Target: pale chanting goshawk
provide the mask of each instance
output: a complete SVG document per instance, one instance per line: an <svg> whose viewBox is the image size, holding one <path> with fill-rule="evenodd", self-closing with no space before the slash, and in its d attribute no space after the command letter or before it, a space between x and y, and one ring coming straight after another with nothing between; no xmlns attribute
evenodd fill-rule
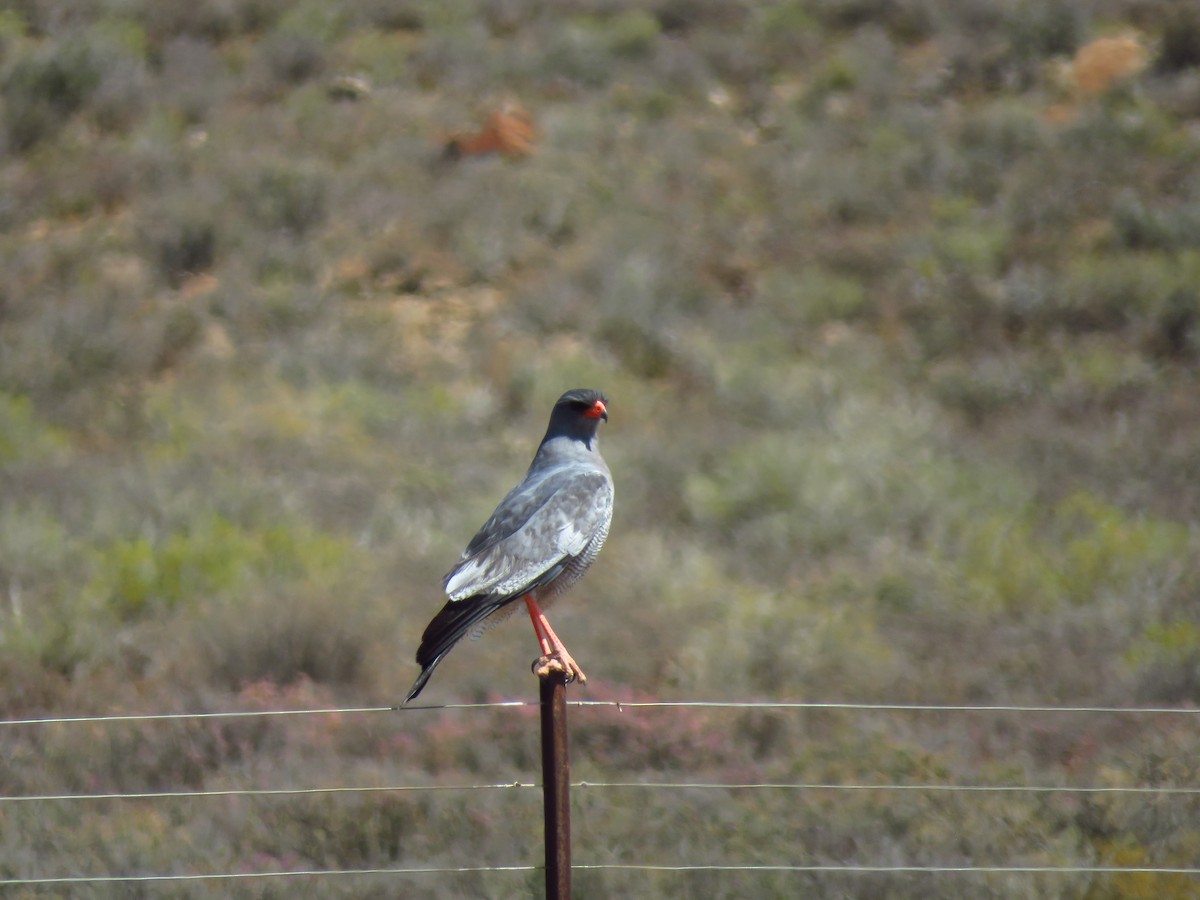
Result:
<svg viewBox="0 0 1200 900"><path fill-rule="evenodd" d="M542 609L582 577L597 556L607 536L612 517L614 492L611 474L598 449L599 422L608 420L606 397L597 390L577 389L564 393L553 407L547 430L523 479L507 494L477 533L442 583L448 600L426 628L415 659L422 669L404 701L411 701L421 692L437 665L460 639L510 612L517 601L525 601L543 656L535 664L535 672L557 665L572 679L588 680L548 622Z"/></svg>

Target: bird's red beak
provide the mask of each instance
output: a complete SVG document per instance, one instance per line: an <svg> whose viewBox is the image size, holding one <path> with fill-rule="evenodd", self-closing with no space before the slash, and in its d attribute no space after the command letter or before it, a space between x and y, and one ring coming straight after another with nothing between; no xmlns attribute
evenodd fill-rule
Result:
<svg viewBox="0 0 1200 900"><path fill-rule="evenodd" d="M608 422L608 417L605 404L602 400L597 400L590 409L583 414L587 417L595 419L602 419Z"/></svg>

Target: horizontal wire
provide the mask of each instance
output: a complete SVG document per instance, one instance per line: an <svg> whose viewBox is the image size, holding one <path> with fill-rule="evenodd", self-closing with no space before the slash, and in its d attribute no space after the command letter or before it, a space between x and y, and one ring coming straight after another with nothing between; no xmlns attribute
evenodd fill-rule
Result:
<svg viewBox="0 0 1200 900"><path fill-rule="evenodd" d="M1140 715L1199 715L1200 707L1053 706L1039 705L957 705L833 702L735 701L651 701L569 700L566 705L584 708L614 708L620 711L627 709L670 708L746 709L763 710L833 710L854 711L972 713L1078 713ZM536 701L511 700L472 703L425 704L410 706L383 706L185 713L164 713L47 717L0 720L0 726L164 721L171 720L305 716L310 715L366 714L415 711L497 709L538 706Z"/></svg>
<svg viewBox="0 0 1200 900"><path fill-rule="evenodd" d="M639 864L572 864L572 870L620 870L662 872L716 871L739 872L862 873L941 873L1042 874L1157 874L1200 875L1200 867L1122 867L1081 865L1077 866L1037 866L909 865L800 864L794 865L661 865Z"/></svg>
<svg viewBox="0 0 1200 900"><path fill-rule="evenodd" d="M677 783L655 782L581 782L572 782L571 787L583 789L592 788L618 789L626 788L677 789L780 789L826 791L844 790L851 791L975 792L1068 793L1110 793L1191 795L1200 794L1200 787L1093 786L1012 785L911 784L907 783L857 784L821 783L745 783L695 782Z"/></svg>
<svg viewBox="0 0 1200 900"><path fill-rule="evenodd" d="M971 712L994 713L1009 712L1034 713L1168 714L1200 715L1200 707L1152 707L1084 706L1008 705L956 705L836 702L720 701L633 701L573 700L567 705L583 707L614 707L620 710L632 708L686 708L773 709L926 712Z"/></svg>
<svg viewBox="0 0 1200 900"><path fill-rule="evenodd" d="M1118 875L1138 874L1155 875L1200 875L1200 867L1121 867L1088 865L1068 866L878 865L795 864L729 865L716 864L694 865L667 865L610 863L590 864L572 864L572 870L597 870L653 872L758 872L873 874L1043 874L1052 875L1073 874ZM272 872L136 875L70 876L0 879L0 886L22 886L97 883L125 883L169 881L237 880L244 879L428 874L521 873L544 871L544 867L529 865L504 866L371 868L340 870L296 870Z"/></svg>
<svg viewBox="0 0 1200 900"><path fill-rule="evenodd" d="M992 785L881 783L844 784L819 782L782 783L664 782L599 782L586 780L571 783L570 787L582 790L611 789L700 790L794 790L817 791L876 791L1079 794L1186 795L1200 795L1200 787L1172 786L1066 786L1044 785ZM179 799L194 798L294 796L327 794L541 789L540 783L516 782L500 783L432 785L361 786L344 786L304 788L222 789L187 791L168 791L113 793L19 795L0 796L0 803L27 801L44 802L67 801Z"/></svg>
<svg viewBox="0 0 1200 900"><path fill-rule="evenodd" d="M22 719L0 720L0 726L129 722L201 719L272 717L315 715L359 714L435 710L500 708L531 706L536 704L529 701L495 701L479 703L458 703L431 705L405 706L320 708L244 711L225 711L219 712L127 714L28 718Z"/></svg>
<svg viewBox="0 0 1200 900"><path fill-rule="evenodd" d="M164 791L113 793L18 795L0 796L0 803L18 801L41 801L142 800L191 798L282 796L349 793L471 791L538 788L539 784L516 782L507 783L450 785L351 786L304 788L222 789L187 791Z"/></svg>
<svg viewBox="0 0 1200 900"><path fill-rule="evenodd" d="M234 880L242 879L386 875L417 874L456 874L502 872L532 872L539 868L532 865L515 865L509 866L431 867L407 867L334 870L330 869L291 870L272 872L233 872L198 874L112 875L92 876L61 876L0 879L0 886L100 883L125 883L167 881Z"/></svg>

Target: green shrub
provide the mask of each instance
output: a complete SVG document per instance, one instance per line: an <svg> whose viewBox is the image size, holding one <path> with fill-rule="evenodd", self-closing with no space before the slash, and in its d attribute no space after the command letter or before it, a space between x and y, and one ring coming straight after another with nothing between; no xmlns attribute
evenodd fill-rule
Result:
<svg viewBox="0 0 1200 900"><path fill-rule="evenodd" d="M1152 596L1137 596L1164 587L1170 579L1173 562L1186 556L1191 542L1186 528L1173 523L1133 517L1095 497L1077 493L1056 506L1049 521L1042 522L1027 509L1023 514L993 515L968 521L957 540L955 578L963 578L972 603L984 609L1035 610L1045 612L1065 604L1100 605L1109 597L1121 598L1121 603L1151 603Z"/></svg>
<svg viewBox="0 0 1200 900"><path fill-rule="evenodd" d="M4 123L9 141L17 151L24 151L40 141L54 135L76 111L84 105L97 89L103 77L103 62L92 43L83 36L78 36L50 43L18 58L5 75L0 92L4 100Z"/></svg>
<svg viewBox="0 0 1200 900"><path fill-rule="evenodd" d="M555 32L550 40L541 49L542 54L537 67L543 77L563 79L589 89L595 89L609 84L615 73L615 50L610 37L600 19L582 18L573 21L566 27Z"/></svg>
<svg viewBox="0 0 1200 900"><path fill-rule="evenodd" d="M0 392L0 466L25 459L45 462L68 447L68 438L66 433L42 422L36 414L28 397L14 396Z"/></svg>
<svg viewBox="0 0 1200 900"><path fill-rule="evenodd" d="M1117 197L1113 204L1112 217L1114 236L1120 246L1133 250L1167 250L1200 247L1200 204L1189 203L1154 206L1128 191Z"/></svg>
<svg viewBox="0 0 1200 900"><path fill-rule="evenodd" d="M271 587L253 595L238 597L211 605L187 651L196 655L190 662L207 684L232 690L261 680L288 685L305 678L320 684L346 685L360 683L369 675L380 633L362 607L347 602L341 588L335 596L298 583L290 591Z"/></svg>
<svg viewBox="0 0 1200 900"><path fill-rule="evenodd" d="M1047 57L1070 56L1084 40L1090 20L1089 11L1066 0L1049 0L1044 3L1024 2L1016 5L1005 19L1004 26L1010 53L1026 67L1025 76L1033 75L1027 67L1035 67Z"/></svg>
<svg viewBox="0 0 1200 900"><path fill-rule="evenodd" d="M161 51L162 76L161 81L162 101L175 110L186 124L204 123L211 110L228 94L227 74L216 51L210 43L193 37L181 36L168 41Z"/></svg>
<svg viewBox="0 0 1200 900"><path fill-rule="evenodd" d="M260 87L260 91L269 91L272 83L288 86L302 83L322 73L326 65L324 45L318 39L300 34L277 32L272 34L263 42L260 52L265 70L271 81Z"/></svg>
<svg viewBox="0 0 1200 900"><path fill-rule="evenodd" d="M246 579L249 566L257 559L259 550L231 523L215 518L190 534L175 534L158 541L143 536L119 541L97 551L96 564L97 572L90 589L103 607L124 620L172 608L185 601L196 603L201 598L230 590Z"/></svg>
<svg viewBox="0 0 1200 900"><path fill-rule="evenodd" d="M169 286L178 287L189 278L210 270L217 260L217 226L210 211L185 200L181 199L161 207L143 229L143 240L161 275Z"/></svg>
<svg viewBox="0 0 1200 900"><path fill-rule="evenodd" d="M360 30L350 35L341 46L341 61L345 70L363 73L379 84L388 84L401 81L407 73L409 59L414 49L403 33L392 33L374 30Z"/></svg>
<svg viewBox="0 0 1200 900"><path fill-rule="evenodd" d="M1182 6L1175 6L1169 8L1161 23L1161 45L1155 61L1155 66L1158 71L1170 73L1182 71L1200 64L1200 14L1195 9Z"/></svg>
<svg viewBox="0 0 1200 900"><path fill-rule="evenodd" d="M7 51L28 35L28 24L25 18L20 12L11 9L0 12L0 47Z"/></svg>
<svg viewBox="0 0 1200 900"><path fill-rule="evenodd" d="M256 583L308 579L318 584L340 568L348 551L341 541L314 533L278 527L247 530L220 516L208 516L191 523L186 529L159 536L139 536L115 541L96 550L93 581L85 592L96 598L99 606L123 620L151 616L186 604L193 607L210 598L225 598L251 589Z"/></svg>
<svg viewBox="0 0 1200 900"><path fill-rule="evenodd" d="M1182 255L1162 252L1106 254L1102 256L1081 256L1071 260L1067 266L1050 312L1051 321L1073 330L1116 330L1128 324L1150 329L1173 309L1174 298L1181 292L1194 295L1194 286L1200 273L1200 254L1191 252Z"/></svg>
<svg viewBox="0 0 1200 900"><path fill-rule="evenodd" d="M146 106L149 86L145 63L146 39L143 29L132 23L115 20L18 50L17 58L4 75L0 93L4 100L3 121L9 142L19 152L56 135L75 114L88 107L94 122L102 129L124 131L131 127Z"/></svg>
<svg viewBox="0 0 1200 900"><path fill-rule="evenodd" d="M324 175L303 167L280 163L262 167L249 178L244 197L251 214L262 227L268 229L282 229L299 238L322 223L327 213L327 189Z"/></svg>
<svg viewBox="0 0 1200 900"><path fill-rule="evenodd" d="M771 271L763 273L761 293L763 302L771 305L777 312L780 322L793 323L802 328L814 327L832 321L852 321L861 316L867 307L866 293L861 281L842 276L817 267L805 269L798 273Z"/></svg>
<svg viewBox="0 0 1200 900"><path fill-rule="evenodd" d="M1137 674L1140 696L1149 702L1170 703L1186 702L1200 687L1200 624L1190 618L1164 622L1156 622L1147 627L1142 637L1136 641L1127 653L1127 661Z"/></svg>
<svg viewBox="0 0 1200 900"><path fill-rule="evenodd" d="M620 13L604 25L608 33L607 41L612 51L618 56L634 58L644 56L652 51L659 37L660 27L658 19L650 13L640 10L631 10Z"/></svg>
<svg viewBox="0 0 1200 900"><path fill-rule="evenodd" d="M275 29L280 33L309 38L322 45L330 43L341 37L351 22L351 13L337 6L331 6L318 0L303 0L290 5L276 23Z"/></svg>

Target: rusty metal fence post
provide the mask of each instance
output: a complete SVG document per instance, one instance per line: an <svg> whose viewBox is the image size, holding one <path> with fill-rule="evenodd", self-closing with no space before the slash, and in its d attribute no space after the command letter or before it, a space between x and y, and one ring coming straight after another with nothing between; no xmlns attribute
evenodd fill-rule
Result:
<svg viewBox="0 0 1200 900"><path fill-rule="evenodd" d="M569 900L571 893L571 868L568 737L566 695L566 675L561 671L551 671L545 674L539 673L543 776L546 900Z"/></svg>

